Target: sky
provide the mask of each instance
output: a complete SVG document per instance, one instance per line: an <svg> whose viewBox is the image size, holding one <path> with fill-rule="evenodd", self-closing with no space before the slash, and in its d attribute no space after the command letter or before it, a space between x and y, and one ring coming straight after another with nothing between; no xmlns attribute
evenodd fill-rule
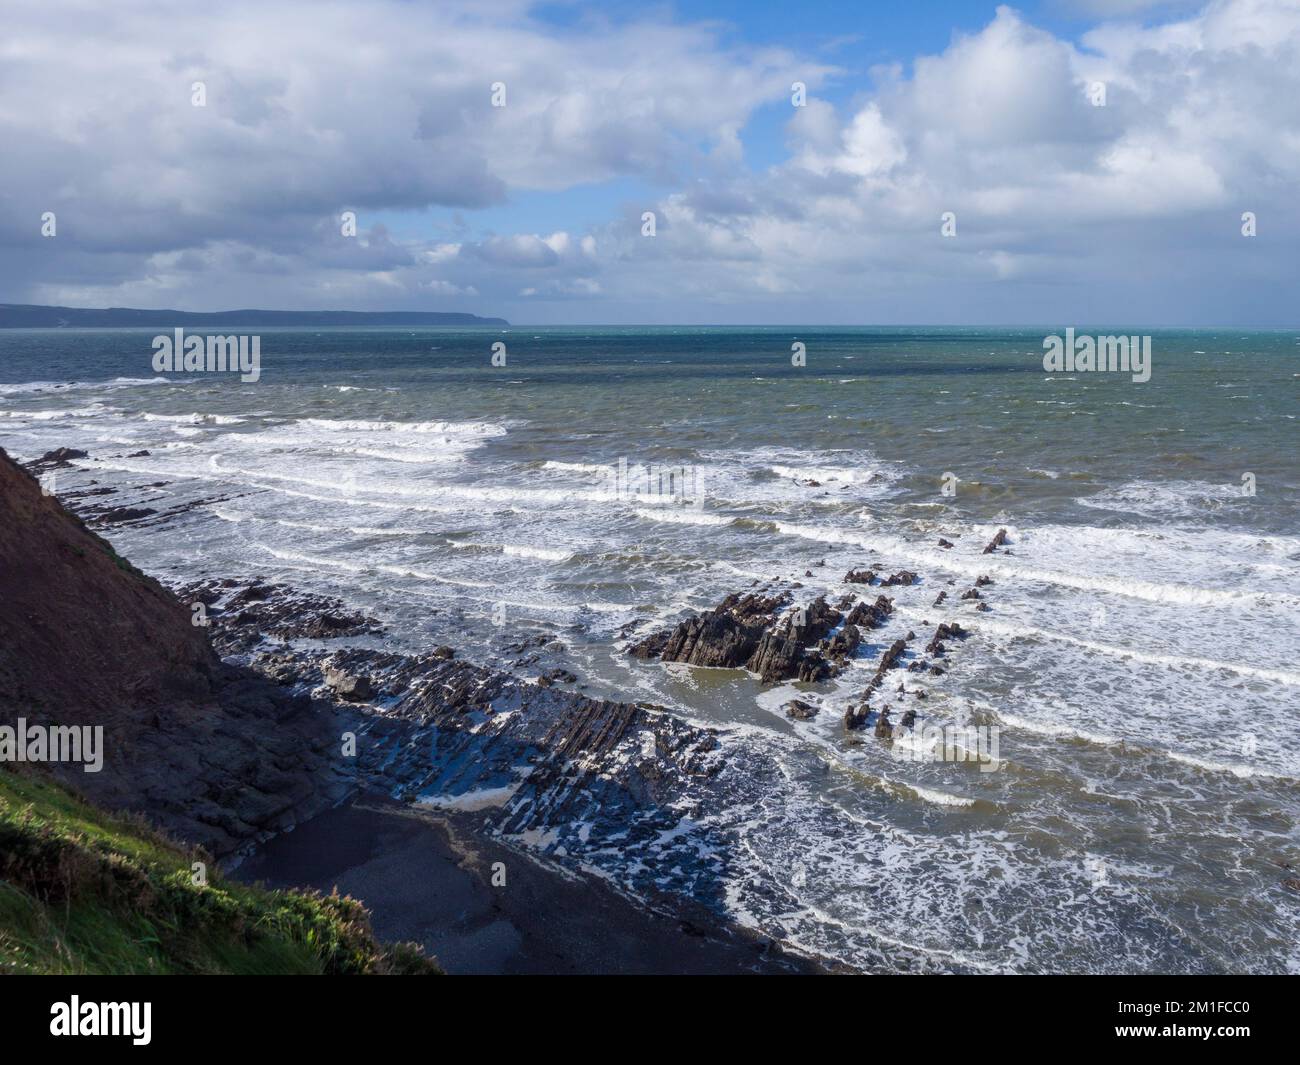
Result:
<svg viewBox="0 0 1300 1065"><path fill-rule="evenodd" d="M0 302L211 310L243 308L466 311L529 324L980 324L1296 326L1300 313L1300 0L1045 0L1013 6L974 2L543 2L508 0L214 0L198 6L151 0L7 0L0 52Z"/></svg>

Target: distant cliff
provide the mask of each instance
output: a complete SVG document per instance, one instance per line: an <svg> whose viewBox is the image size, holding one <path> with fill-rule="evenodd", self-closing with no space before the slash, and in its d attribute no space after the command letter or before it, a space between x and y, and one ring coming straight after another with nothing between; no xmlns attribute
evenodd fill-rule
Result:
<svg viewBox="0 0 1300 1065"><path fill-rule="evenodd" d="M0 304L0 328L143 328L212 327L216 328L365 326L374 327L396 326L409 327L449 326L508 326L503 318L487 318L465 313L423 312L294 311L249 309L213 312L194 312L121 308L88 308L11 304Z"/></svg>

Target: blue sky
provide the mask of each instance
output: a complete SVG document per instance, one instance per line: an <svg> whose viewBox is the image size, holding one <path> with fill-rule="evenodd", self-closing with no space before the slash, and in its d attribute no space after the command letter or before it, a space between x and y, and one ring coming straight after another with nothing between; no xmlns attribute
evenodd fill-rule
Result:
<svg viewBox="0 0 1300 1065"><path fill-rule="evenodd" d="M81 306L334 308L464 310L535 323L999 323L1101 320L1142 324L1294 325L1300 209L1300 8L1289 0L1042 0L1020 4L784 2L530 3L526 0L223 0L180 12L165 0L14 0L7 9L0 139L21 149L0 156L0 300ZM507 85L506 107L491 106L490 85ZM794 107L792 82L808 83L806 106ZM45 215L58 217L57 237L41 233ZM345 211L357 213L355 235L339 225Z"/></svg>

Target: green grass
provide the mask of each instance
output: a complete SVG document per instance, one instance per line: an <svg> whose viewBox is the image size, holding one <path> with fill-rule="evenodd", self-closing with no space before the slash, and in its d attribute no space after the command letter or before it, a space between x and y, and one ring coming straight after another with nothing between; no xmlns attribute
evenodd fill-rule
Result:
<svg viewBox="0 0 1300 1065"><path fill-rule="evenodd" d="M206 856L168 840L138 817L109 814L90 806L42 775L0 769L0 973L115 974L158 973L305 974L382 974L439 972L412 944L382 945L375 942L364 907L351 898L296 891L274 891L224 880ZM207 884L193 884L191 862L206 862Z"/></svg>

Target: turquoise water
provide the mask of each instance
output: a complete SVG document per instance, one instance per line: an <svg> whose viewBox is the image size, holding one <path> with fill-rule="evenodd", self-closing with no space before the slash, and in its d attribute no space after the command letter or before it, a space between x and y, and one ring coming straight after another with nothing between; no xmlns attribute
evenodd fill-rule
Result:
<svg viewBox="0 0 1300 1065"><path fill-rule="evenodd" d="M262 380L242 385L234 375L154 375L149 331L0 332L0 445L25 459L62 445L90 452L56 488L113 482L158 509L205 500L172 523L117 528L112 540L141 566L163 575L262 574L341 595L383 615L406 647L453 643L474 660L503 663L520 630L559 633L571 667L595 693L651 699L724 729L724 750L761 754L781 771L760 783L734 774L734 804L691 814L744 840L726 869L728 909L772 934L868 968L888 968L901 954L935 968L1006 971L1284 971L1299 968L1300 896L1280 884L1300 857L1295 828L1300 809L1300 464L1296 458L1300 333L1229 330L1154 331L1151 381L1116 373L1045 374L1042 338L1065 330L651 328L262 331ZM916 570L923 582L894 590L898 612L838 681L764 689L744 674L635 663L621 652L627 639L760 581L839 598L846 569ZM915 758L905 745L845 733L840 720L891 639L955 618L974 631L940 677L906 675L907 687L926 689L925 720L998 728L1001 768ZM655 853L577 855L638 889L648 868L671 891L673 869ZM610 479L622 459L640 487L648 465L690 484L690 500L631 495ZM779 707L801 687L823 710L809 722L789 722ZM979 574L993 577L984 614L957 597ZM1011 554L982 555L981 548L999 526L1009 529ZM791 366L793 343L806 345L806 367ZM506 344L506 365L491 365L493 343Z"/></svg>

